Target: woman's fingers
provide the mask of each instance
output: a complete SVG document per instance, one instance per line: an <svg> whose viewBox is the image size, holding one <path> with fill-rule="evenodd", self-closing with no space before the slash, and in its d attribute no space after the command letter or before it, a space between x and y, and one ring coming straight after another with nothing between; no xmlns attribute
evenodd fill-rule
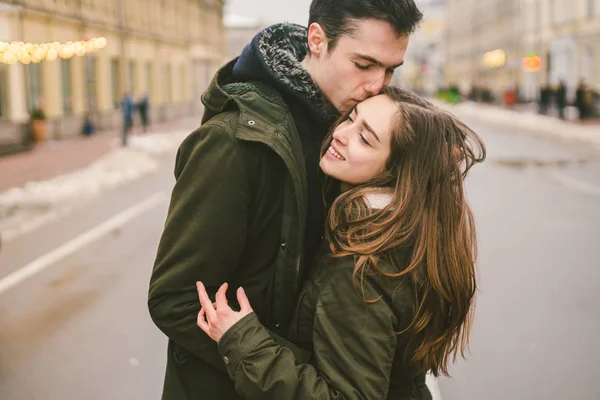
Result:
<svg viewBox="0 0 600 400"><path fill-rule="evenodd" d="M208 323L206 320L205 311L204 307L202 307L198 315L197 322L198 327L204 331L205 333L209 334L210 330Z"/></svg>
<svg viewBox="0 0 600 400"><path fill-rule="evenodd" d="M201 306L205 311L207 320L210 321L216 317L216 312L210 299L202 282L197 282L197 288L200 302Z"/></svg>
<svg viewBox="0 0 600 400"><path fill-rule="evenodd" d="M243 314L247 314L251 312L252 312L252 308L243 288L241 286L237 291L237 296L238 302L240 306L240 310Z"/></svg>
<svg viewBox="0 0 600 400"><path fill-rule="evenodd" d="M228 307L228 303L226 297L226 292L228 288L228 283L223 283L217 292L215 296L216 303L216 307L217 309L224 308Z"/></svg>

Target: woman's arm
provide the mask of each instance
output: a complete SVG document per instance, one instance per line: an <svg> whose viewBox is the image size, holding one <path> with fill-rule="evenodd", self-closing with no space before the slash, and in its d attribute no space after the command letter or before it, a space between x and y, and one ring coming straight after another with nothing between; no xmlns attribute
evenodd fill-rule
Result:
<svg viewBox="0 0 600 400"><path fill-rule="evenodd" d="M338 268L322 290L318 301L313 328L314 355L310 364L298 361L290 350L275 343L253 313L243 306L235 321L216 302L216 311L211 304L203 307L208 318L201 326L211 337L210 330L223 332L222 336L213 338L218 340L218 347L238 391L248 399L381 399L386 397L389 385L390 373L396 347L395 316L384 299L368 305L357 294L352 282L352 271L347 268ZM364 291L366 300L378 298L381 293L382 277L377 274L365 278ZM240 305L248 301L240 298Z"/></svg>

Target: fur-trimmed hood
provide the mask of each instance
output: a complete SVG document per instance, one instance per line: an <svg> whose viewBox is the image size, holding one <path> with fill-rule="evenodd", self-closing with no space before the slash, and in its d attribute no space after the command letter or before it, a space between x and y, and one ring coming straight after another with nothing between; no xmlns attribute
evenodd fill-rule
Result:
<svg viewBox="0 0 600 400"><path fill-rule="evenodd" d="M233 71L234 78L241 80L258 80L270 84L283 91L295 100L303 103L321 119L325 119L329 123L333 123L338 115L334 108L326 99L307 71L303 68L302 63L308 52L307 35L307 28L300 25L289 23L279 23L262 30L243 51L235 65Z"/></svg>

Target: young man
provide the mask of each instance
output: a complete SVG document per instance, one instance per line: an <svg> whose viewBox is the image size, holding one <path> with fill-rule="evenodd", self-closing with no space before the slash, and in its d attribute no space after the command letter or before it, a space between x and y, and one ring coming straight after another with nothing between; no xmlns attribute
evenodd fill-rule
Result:
<svg viewBox="0 0 600 400"><path fill-rule="evenodd" d="M392 0L385 2L374 0L313 0L310 10L309 29L287 23L274 25L258 34L239 57L220 69L202 98L206 110L200 127L185 140L179 149L175 169L176 181L151 280L148 304L153 321L169 337L168 356L163 399L239 399L226 370L227 359L220 359L215 343L196 326L199 307L195 283L201 280L213 295L224 281L232 288L243 286L260 320L282 344L296 302L304 267L309 264L320 240L325 216L318 164L321 141L335 120L361 100L378 93L389 83L395 68L402 65L410 36L423 17L413 0ZM235 295L228 303L235 304Z"/></svg>

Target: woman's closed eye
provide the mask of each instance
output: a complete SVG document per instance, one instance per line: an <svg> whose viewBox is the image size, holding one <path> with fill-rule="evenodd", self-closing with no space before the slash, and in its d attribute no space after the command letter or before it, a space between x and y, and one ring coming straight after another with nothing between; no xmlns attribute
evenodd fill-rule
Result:
<svg viewBox="0 0 600 400"><path fill-rule="evenodd" d="M370 147L372 147L368 140L367 140L363 134L362 130L360 131L359 132L359 136L362 143ZM348 115L347 119L350 123L354 123L355 121L352 116L353 115Z"/></svg>
<svg viewBox="0 0 600 400"><path fill-rule="evenodd" d="M365 137L362 132L359 132L359 135L362 142L366 145L370 147L371 147L370 143L368 141Z"/></svg>

